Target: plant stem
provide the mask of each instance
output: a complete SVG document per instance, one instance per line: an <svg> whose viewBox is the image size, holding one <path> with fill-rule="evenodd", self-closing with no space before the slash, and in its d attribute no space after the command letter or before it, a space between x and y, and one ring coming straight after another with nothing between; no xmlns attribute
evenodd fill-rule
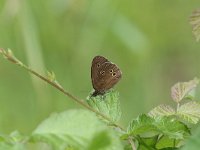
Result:
<svg viewBox="0 0 200 150"><path fill-rule="evenodd" d="M134 143L132 138L130 137L129 136L128 141L130 144L132 148L132 150L136 150L135 143Z"/></svg>
<svg viewBox="0 0 200 150"><path fill-rule="evenodd" d="M61 92L70 98L84 107L102 117L106 120L110 122L112 122L111 119L106 116L100 112L94 109L85 103L84 102L84 101L76 97L68 92L59 84L55 81L52 81L46 77L43 76L30 68L24 64L19 61L19 60L15 58L15 59L13 59L14 57L8 54L5 50L1 49L0 48L0 53L2 53L7 59L8 60L15 64L19 65L20 66L29 72L33 74L49 84L54 87ZM118 127L123 130L123 129L120 125L114 124L113 125L117 127Z"/></svg>
<svg viewBox="0 0 200 150"><path fill-rule="evenodd" d="M178 112L180 105L179 101L177 104L176 113Z"/></svg>
<svg viewBox="0 0 200 150"><path fill-rule="evenodd" d="M8 52L1 48L0 47L0 52L6 59L15 64L22 67L23 68L34 75L38 77L44 81L48 83L52 86L54 87L65 95L67 96L84 107L89 110L95 113L100 116L106 120L110 122L112 122L112 120L108 117L102 113L94 109L88 105L81 99L78 98L71 94L67 91L59 84L55 81L53 81L49 79L48 78L43 76L30 68L17 59L12 53L13 52L9 51ZM118 124L114 123L112 123L112 125L121 129L121 131L127 132L126 131L123 127ZM128 139L128 140L131 145L133 150L136 150L134 142L133 143L132 139Z"/></svg>
<svg viewBox="0 0 200 150"><path fill-rule="evenodd" d="M70 98L84 107L89 110L95 113L100 116L106 120L110 122L112 122L112 120L105 115L98 111L94 109L88 105L82 100L78 98L66 91L63 87L56 83L57 82L52 81L36 72L25 65L23 65L23 68L30 72L44 81L48 83L52 86L54 87L61 92ZM123 127L120 126L120 125L113 123L113 126L115 126L119 128L124 131Z"/></svg>

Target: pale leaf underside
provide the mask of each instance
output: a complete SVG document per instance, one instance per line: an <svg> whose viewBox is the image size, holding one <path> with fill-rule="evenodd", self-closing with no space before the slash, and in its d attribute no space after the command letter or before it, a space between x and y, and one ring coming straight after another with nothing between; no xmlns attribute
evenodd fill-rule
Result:
<svg viewBox="0 0 200 150"><path fill-rule="evenodd" d="M199 82L200 81L196 78L194 78L194 79L188 82L180 82L174 85L171 89L171 96L174 101L178 103L179 102L186 97L189 93L190 92L196 87Z"/></svg>
<svg viewBox="0 0 200 150"><path fill-rule="evenodd" d="M151 110L148 114L148 115L152 117L167 116L174 115L175 113L175 111L171 106L167 105L163 105L165 104L161 105L160 105Z"/></svg>
<svg viewBox="0 0 200 150"><path fill-rule="evenodd" d="M191 101L182 105L178 108L177 115L182 119L188 122L196 124L199 121L200 117L200 103L193 101Z"/></svg>
<svg viewBox="0 0 200 150"><path fill-rule="evenodd" d="M199 41L200 39L200 9L199 9L195 11L194 11L190 17L190 23L192 26L192 31L196 39L196 41Z"/></svg>

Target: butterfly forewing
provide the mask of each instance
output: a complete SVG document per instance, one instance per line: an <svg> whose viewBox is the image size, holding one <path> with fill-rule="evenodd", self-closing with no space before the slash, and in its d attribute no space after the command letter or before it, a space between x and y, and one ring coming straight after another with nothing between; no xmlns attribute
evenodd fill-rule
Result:
<svg viewBox="0 0 200 150"><path fill-rule="evenodd" d="M92 84L94 89L97 90L99 86L97 80L98 82L99 78L100 69L102 65L103 64L108 61L107 59L101 56L97 56L93 58L91 69L91 74Z"/></svg>
<svg viewBox="0 0 200 150"><path fill-rule="evenodd" d="M111 88L119 81L121 77L121 73L120 69L116 65L112 63L102 56L97 56L93 58L91 69L91 75L92 83L93 87L95 90L96 95L100 94L104 94L105 92Z"/></svg>

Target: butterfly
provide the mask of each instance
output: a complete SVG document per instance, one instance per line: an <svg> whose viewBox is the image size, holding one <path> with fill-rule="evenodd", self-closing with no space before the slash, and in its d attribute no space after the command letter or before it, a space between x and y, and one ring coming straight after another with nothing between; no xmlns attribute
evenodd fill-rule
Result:
<svg viewBox="0 0 200 150"><path fill-rule="evenodd" d="M95 91L94 92L92 95L93 96L102 95L107 91L113 87L121 78L122 77L122 73L117 65L109 61L109 60L102 56L95 56L92 61L91 70L91 78L93 87Z"/></svg>

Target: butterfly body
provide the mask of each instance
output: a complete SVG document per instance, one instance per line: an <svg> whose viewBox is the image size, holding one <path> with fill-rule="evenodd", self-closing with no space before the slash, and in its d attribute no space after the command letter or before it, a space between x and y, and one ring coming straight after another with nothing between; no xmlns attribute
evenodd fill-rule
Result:
<svg viewBox="0 0 200 150"><path fill-rule="evenodd" d="M102 95L108 90L112 88L120 79L122 74L118 66L114 64L107 59L102 56L95 56L93 59L91 69L91 74L92 84L95 91L92 95L93 96Z"/></svg>

